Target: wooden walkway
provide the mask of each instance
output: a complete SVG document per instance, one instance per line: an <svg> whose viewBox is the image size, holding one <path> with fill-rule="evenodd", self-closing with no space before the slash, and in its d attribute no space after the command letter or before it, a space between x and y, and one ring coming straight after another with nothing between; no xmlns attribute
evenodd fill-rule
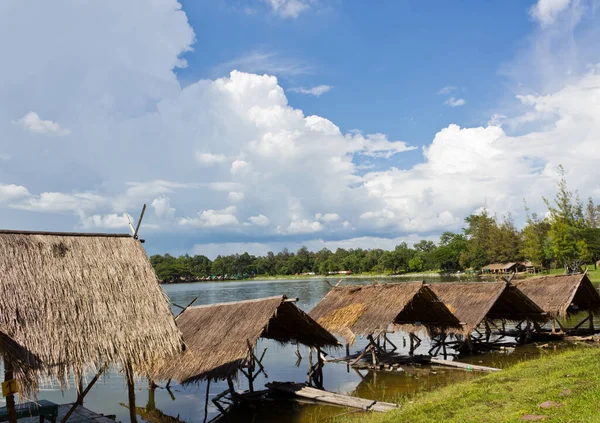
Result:
<svg viewBox="0 0 600 423"><path fill-rule="evenodd" d="M91 422L98 423L115 423L115 421L100 414L98 414L81 406L79 406L71 416L68 421L70 423L87 423ZM71 404L66 404L64 405L59 405L59 411L57 421L57 423L60 422L67 413L71 407ZM41 418L37 417L19 418L17 423L39 423Z"/></svg>
<svg viewBox="0 0 600 423"><path fill-rule="evenodd" d="M385 412L398 408L397 404L388 403L379 401L354 397L330 392L309 387L302 383L284 382L272 382L265 385L271 390L327 404L358 409L366 411L372 411Z"/></svg>

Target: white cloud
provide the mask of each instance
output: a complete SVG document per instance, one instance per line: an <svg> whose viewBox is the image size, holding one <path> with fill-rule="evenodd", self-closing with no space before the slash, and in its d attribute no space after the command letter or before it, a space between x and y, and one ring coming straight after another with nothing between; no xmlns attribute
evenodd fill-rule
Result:
<svg viewBox="0 0 600 423"><path fill-rule="evenodd" d="M268 226L270 223L270 219L264 215L260 214L261 215L253 216L249 217L248 220L253 224L259 226Z"/></svg>
<svg viewBox="0 0 600 423"><path fill-rule="evenodd" d="M0 203L5 203L31 196L28 189L22 186L17 185L13 184L0 184Z"/></svg>
<svg viewBox="0 0 600 423"><path fill-rule="evenodd" d="M551 28L536 29L515 81L539 80L544 83L515 85L518 96L501 109L491 104L489 109L503 113L482 127L462 127L450 123L423 147L423 160L411 166L396 157L416 147L380 134L346 133L324 116L308 115L290 104L276 77L236 71L220 78L180 84L173 69L186 65L180 56L192 47L193 33L183 12L175 0L116 2L91 2L75 9L68 1L40 2L33 16L22 2L10 0L12 6L0 15L0 46L6 66L0 67L0 80L13 82L0 85L0 152L12 160L1 165L0 210L7 227L20 225L13 208L38 212L30 215L40 229L69 229L98 221L101 225L129 210L137 217L143 203L153 206L143 224L158 226L183 239L209 243L225 234L233 241L260 239L268 246L314 241L317 234L329 246L331 236L340 245L358 245L364 237L377 238L383 233L395 239L406 233L428 234L461 229L464 216L484 205L500 216L510 211L518 221L523 215L522 198L527 198L532 210L542 210L541 195L551 197L555 189L555 167L564 164L571 186L600 200L600 187L595 177L600 131L600 76L598 67L583 68L600 50L589 33L582 44L580 32L565 28L568 10L561 11ZM33 108L41 117L56 119L77 134L49 147L31 149L30 134L10 122ZM306 72L306 66L276 55L256 53L244 63L245 69L291 75ZM556 43L585 46L585 50L560 48L555 52ZM538 70L551 73L553 78L538 78ZM56 37L39 36L56 32Z"/></svg>
<svg viewBox="0 0 600 423"><path fill-rule="evenodd" d="M293 92L310 95L318 97L323 94L328 92L333 89L333 86L327 85L319 85L310 88L298 87L293 87L288 89L288 91Z"/></svg>
<svg viewBox="0 0 600 423"><path fill-rule="evenodd" d="M303 0L264 0L271 8L274 13L284 18L296 18L303 12L309 9L310 5L309 1Z"/></svg>
<svg viewBox="0 0 600 423"><path fill-rule="evenodd" d="M466 100L465 100L462 98L449 97L444 103L444 104L449 106L452 107L458 107L462 106L466 104Z"/></svg>
<svg viewBox="0 0 600 423"><path fill-rule="evenodd" d="M284 232L291 234L302 234L313 233L321 231L325 228L322 223L317 221L312 221L305 219L297 221L292 221L289 225Z"/></svg>
<svg viewBox="0 0 600 423"><path fill-rule="evenodd" d="M531 17L539 22L543 27L554 23L559 14L567 9L571 3L571 0L538 0L536 4L531 7L529 11Z"/></svg>
<svg viewBox="0 0 600 423"><path fill-rule="evenodd" d="M448 94L453 91L457 90L457 87L455 86L445 86L439 90L437 94L440 95Z"/></svg>
<svg viewBox="0 0 600 423"><path fill-rule="evenodd" d="M221 154L201 153L197 152L199 153L196 153L196 157L199 163L203 165L212 165L222 163L227 159L225 155Z"/></svg>
<svg viewBox="0 0 600 423"><path fill-rule="evenodd" d="M318 213L316 214L315 215L315 220L327 223L333 222L339 220L340 218L339 214L335 213L326 213L324 214Z"/></svg>
<svg viewBox="0 0 600 423"><path fill-rule="evenodd" d="M179 220L179 225L203 228L225 227L237 225L239 222L235 215L236 210L236 206L231 206L224 209L218 210L209 209L199 212L197 218L183 218Z"/></svg>
<svg viewBox="0 0 600 423"><path fill-rule="evenodd" d="M173 219L175 214L176 210L175 208L171 207L169 197L161 196L163 197L155 198L150 205L154 208L156 216L161 219Z"/></svg>
<svg viewBox="0 0 600 423"><path fill-rule="evenodd" d="M50 120L42 120L39 115L35 112L29 112L24 116L20 119L12 122L19 125L24 129L37 134L43 134L66 135L70 134L70 130L61 128L59 124Z"/></svg>
<svg viewBox="0 0 600 423"><path fill-rule="evenodd" d="M117 215L119 214L114 214L102 215L94 215L83 218L81 222L83 228L86 229L98 228L105 229L125 229L129 227L129 222L125 214Z"/></svg>

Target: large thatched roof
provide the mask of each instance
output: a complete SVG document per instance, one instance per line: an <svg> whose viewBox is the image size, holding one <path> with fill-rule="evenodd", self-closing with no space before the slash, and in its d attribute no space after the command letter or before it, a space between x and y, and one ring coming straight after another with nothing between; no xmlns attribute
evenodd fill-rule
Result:
<svg viewBox="0 0 600 423"><path fill-rule="evenodd" d="M0 331L2 335L0 349L15 364L17 376L26 390L34 390L37 382L24 373L33 371L37 376L53 376L60 382L64 382L70 372L85 371L105 363L119 363L130 362L135 372L144 373L166 356L181 351L182 339L171 314L167 298L160 287L155 274L139 241L127 235L47 233L0 231Z"/></svg>
<svg viewBox="0 0 600 423"><path fill-rule="evenodd" d="M486 317L490 319L503 319L517 321L527 318L531 320L542 322L547 320L547 317L541 308L539 307L514 286L506 282L469 282L465 283L438 283L430 285L431 289L457 317L461 322L465 323L464 333L471 333Z"/></svg>
<svg viewBox="0 0 600 423"><path fill-rule="evenodd" d="M574 275L561 275L537 277L520 280L513 282L515 286L545 311L553 317L564 317L582 310L587 310L591 311L595 314L600 314L600 295L589 279L586 274L576 274Z"/></svg>
<svg viewBox="0 0 600 423"><path fill-rule="evenodd" d="M249 349L249 344L253 348L260 337L271 339L281 342L296 342L313 347L338 346L338 341L334 336L318 324L292 302L286 300L285 296L275 296L268 298L190 307L176 318L176 322L182 333L187 348L183 354L168 361L154 372L154 379L161 380L173 378L182 383L188 383L207 378L222 379L235 374L246 359Z"/></svg>
<svg viewBox="0 0 600 423"><path fill-rule="evenodd" d="M401 325L403 330L415 331L424 328L431 330L444 330L450 328L460 329L461 325L459 321L438 298L429 287L422 282L405 282L407 283L342 286L332 288L329 292L315 307L309 314L313 318L327 329L344 337L346 341L352 343L356 336L368 335L388 329L392 324Z"/></svg>

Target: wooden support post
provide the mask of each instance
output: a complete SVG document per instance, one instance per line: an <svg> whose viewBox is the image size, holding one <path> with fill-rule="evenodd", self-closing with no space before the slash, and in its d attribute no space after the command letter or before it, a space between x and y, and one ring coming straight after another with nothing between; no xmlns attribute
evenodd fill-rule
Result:
<svg viewBox="0 0 600 423"><path fill-rule="evenodd" d="M83 398L81 394L82 394L83 390L83 376L82 371L80 371L76 374L77 384L77 398L76 403L79 405L83 405Z"/></svg>
<svg viewBox="0 0 600 423"><path fill-rule="evenodd" d="M556 333L555 320L556 319L551 319L551 334L555 334Z"/></svg>
<svg viewBox="0 0 600 423"><path fill-rule="evenodd" d="M83 400L105 370L106 370L108 366L106 363L98 372L90 382L83 392L80 393L76 401L69 410L66 414L61 421L61 423L66 423L75 410L79 404L79 402L83 403Z"/></svg>
<svg viewBox="0 0 600 423"><path fill-rule="evenodd" d="M238 398L237 397L237 393L231 377L232 376L228 376L227 378L228 388L229 386L229 391L233 401L236 402L237 402Z"/></svg>
<svg viewBox="0 0 600 423"><path fill-rule="evenodd" d="M349 343L347 343L345 344L346 352L346 357L349 357L350 355L350 347Z"/></svg>
<svg viewBox="0 0 600 423"><path fill-rule="evenodd" d="M208 378L207 381L206 393L205 402L205 409L204 407L205 414L204 419L204 423L206 423L208 415L208 403L209 399L210 383L210 378Z"/></svg>
<svg viewBox="0 0 600 423"><path fill-rule="evenodd" d="M17 419L14 394L12 393L6 396L6 404L8 415L8 423L17 423ZM5 382L14 379L14 372L12 363L5 354L3 358L4 364L4 371L5 369L4 380Z"/></svg>
<svg viewBox="0 0 600 423"><path fill-rule="evenodd" d="M588 311L589 321L589 328L592 333L594 332L594 317L592 312L590 311ZM587 272L587 269L586 270Z"/></svg>
<svg viewBox="0 0 600 423"><path fill-rule="evenodd" d="M414 352L414 342L413 335L411 334L409 334L410 344L409 356L413 356Z"/></svg>
<svg viewBox="0 0 600 423"><path fill-rule="evenodd" d="M397 350L397 346L388 338L386 333L384 331L384 335L387 342L388 343L392 346L393 349L390 351L393 352Z"/></svg>
<svg viewBox="0 0 600 423"><path fill-rule="evenodd" d="M137 423L136 407L135 402L135 394L134 377L132 365L129 362L125 364L126 377L128 390L128 398L130 418L130 423Z"/></svg>
<svg viewBox="0 0 600 423"><path fill-rule="evenodd" d="M148 401L146 407L146 411L152 411L156 410L155 396L155 392L156 386L150 379L148 389Z"/></svg>
<svg viewBox="0 0 600 423"><path fill-rule="evenodd" d="M531 329L531 324L529 320L527 318L526 323L526 343L531 342L532 338Z"/></svg>

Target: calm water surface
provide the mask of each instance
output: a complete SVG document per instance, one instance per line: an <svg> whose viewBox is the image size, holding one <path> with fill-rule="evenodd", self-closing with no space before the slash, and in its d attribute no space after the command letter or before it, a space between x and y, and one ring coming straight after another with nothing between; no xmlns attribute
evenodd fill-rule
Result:
<svg viewBox="0 0 600 423"><path fill-rule="evenodd" d="M447 384L479 377L478 373L455 370L412 370L405 373L373 372L364 370L360 373L341 363L328 363L324 368L324 383L327 390L373 399L395 402L419 392L431 390ZM330 286L321 279L306 280L218 282L163 285L164 289L174 303L186 305L197 296L196 305L252 299L284 294L291 298L299 298L297 305L307 312L328 293ZM289 422L310 423L325 421L331 417L345 412L342 408L312 405L302 405L282 400L260 409L245 410L235 415L235 422ZM256 348L260 353L267 348L263 363L270 378L266 380L262 374L255 382L256 389L261 389L264 383L271 381L305 381L308 368L308 354L306 348L301 347L300 351L304 359L296 364L295 346L282 346L268 340L261 340ZM188 422L201 422L204 418L205 383L187 387L183 387L173 382L171 386L172 396L164 389L158 388L155 393L156 407L164 413ZM113 371L94 386L86 398L85 406L97 412L116 415L118 420L128 422L128 411L123 404L127 404L127 391L123 374ZM496 353L465 358L460 361L502 367L549 351L540 352L534 345L518 349L510 354ZM73 401L76 396L73 389L63 394L54 386L45 386L38 397L60 403ZM147 380L140 380L136 386L137 407L145 407L148 400ZM226 389L226 383L212 381L210 390L212 397ZM390 339L402 350L407 337L402 334L393 334ZM426 353L429 348L429 343L425 340L416 353ZM343 283L369 284L372 280L358 279ZM218 413L210 401L208 420ZM247 389L244 381L240 378L237 389ZM364 347L364 340L359 340L353 349ZM342 349L332 352L332 356L343 355ZM176 308L172 308L175 314L180 311Z"/></svg>

